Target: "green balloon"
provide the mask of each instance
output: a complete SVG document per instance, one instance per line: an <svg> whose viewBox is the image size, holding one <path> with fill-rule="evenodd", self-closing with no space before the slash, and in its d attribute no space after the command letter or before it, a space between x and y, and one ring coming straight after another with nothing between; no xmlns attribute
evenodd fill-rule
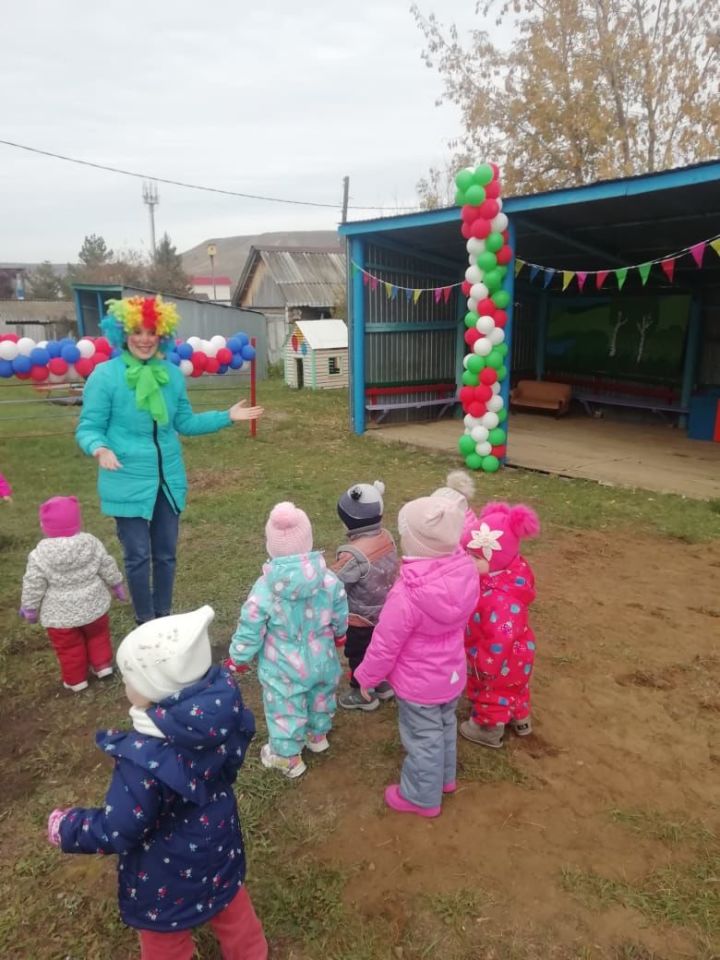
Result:
<svg viewBox="0 0 720 960"><path fill-rule="evenodd" d="M501 309L506 309L510 302L510 294L505 290L500 290L492 295L492 299L495 306Z"/></svg>
<svg viewBox="0 0 720 960"><path fill-rule="evenodd" d="M468 358L467 365L467 370L468 370L475 374L479 374L486 364L486 359L475 354L473 354Z"/></svg>
<svg viewBox="0 0 720 960"><path fill-rule="evenodd" d="M478 318L478 314L473 311L469 311L465 316L464 320L465 326L469 329L475 328Z"/></svg>
<svg viewBox="0 0 720 960"><path fill-rule="evenodd" d="M479 206L485 199L485 191L483 187L477 183L473 183L465 192L465 203L471 206Z"/></svg>
<svg viewBox="0 0 720 960"><path fill-rule="evenodd" d="M498 380L501 381L505 380L508 374L507 367L503 365L497 369Z"/></svg>
<svg viewBox="0 0 720 960"><path fill-rule="evenodd" d="M488 236L485 241L486 250L496 253L502 248L504 242L501 233L497 232L491 232Z"/></svg>
<svg viewBox="0 0 720 960"><path fill-rule="evenodd" d="M459 191L465 192L475 182L474 177L474 171L466 169L463 169L458 172L455 177L455 183Z"/></svg>
<svg viewBox="0 0 720 960"><path fill-rule="evenodd" d="M498 347L494 347L489 355L484 359L487 366L497 370L503 365L503 360Z"/></svg>
<svg viewBox="0 0 720 960"><path fill-rule="evenodd" d="M497 268L503 280L507 274L508 270L507 266L503 265L502 265Z"/></svg>
<svg viewBox="0 0 720 960"><path fill-rule="evenodd" d="M497 258L495 254L487 250L479 254L476 261L478 267L484 271L491 271L495 269L497 265Z"/></svg>
<svg viewBox="0 0 720 960"><path fill-rule="evenodd" d="M466 199L465 194L462 190L457 190L455 194L455 206L464 206L466 203Z"/></svg>
<svg viewBox="0 0 720 960"><path fill-rule="evenodd" d="M468 468L473 470L477 470L481 468L483 463L483 458L475 452L473 452L465 457L465 462Z"/></svg>
<svg viewBox="0 0 720 960"><path fill-rule="evenodd" d="M474 454L475 450L475 442L470 435L466 434L459 438L458 445L459 452L464 456Z"/></svg>
<svg viewBox="0 0 720 960"><path fill-rule="evenodd" d="M490 455L483 458L481 466L484 472L493 473L499 469L500 465L498 458L493 455Z"/></svg>
<svg viewBox="0 0 720 960"><path fill-rule="evenodd" d="M463 372L462 379L462 383L466 386L477 386L479 381L477 374L468 369Z"/></svg>
<svg viewBox="0 0 720 960"><path fill-rule="evenodd" d="M483 282L491 294L499 291L502 284L502 278L498 270L494 269L489 271L484 275Z"/></svg>
<svg viewBox="0 0 720 960"><path fill-rule="evenodd" d="M494 173L493 169L487 164L481 164L475 168L474 177L475 182L483 186L489 183L493 179Z"/></svg>
<svg viewBox="0 0 720 960"><path fill-rule="evenodd" d="M508 346L504 341L495 348L498 352L501 357L506 357L508 353Z"/></svg>
<svg viewBox="0 0 720 960"><path fill-rule="evenodd" d="M497 413L498 419L500 423L506 422L508 416L507 411L503 406Z"/></svg>
<svg viewBox="0 0 720 960"><path fill-rule="evenodd" d="M497 446L505 444L506 440L506 432L502 428L498 427L489 432L488 440L492 446Z"/></svg>

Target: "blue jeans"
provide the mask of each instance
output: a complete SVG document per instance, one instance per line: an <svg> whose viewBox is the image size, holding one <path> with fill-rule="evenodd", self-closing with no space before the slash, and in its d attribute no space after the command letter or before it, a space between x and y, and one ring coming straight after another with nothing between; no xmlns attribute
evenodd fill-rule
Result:
<svg viewBox="0 0 720 960"><path fill-rule="evenodd" d="M170 614L176 565L176 548L179 525L179 516L172 508L161 489L157 497L152 517L149 522L141 517L116 517L117 534L123 549L126 576L137 622L141 623ZM150 577L152 565L152 588Z"/></svg>

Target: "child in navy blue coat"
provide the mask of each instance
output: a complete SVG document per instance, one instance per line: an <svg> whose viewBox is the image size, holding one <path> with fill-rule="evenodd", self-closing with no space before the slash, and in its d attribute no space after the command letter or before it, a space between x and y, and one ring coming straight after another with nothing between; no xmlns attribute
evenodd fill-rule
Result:
<svg viewBox="0 0 720 960"><path fill-rule="evenodd" d="M255 730L253 714L245 707L232 675L221 666L211 666L211 650L207 629L215 614L208 605L191 613L163 618L142 624L125 638L117 652L117 663L125 681L134 728L132 732L104 731L97 734L97 745L116 761L104 808L54 810L48 821L48 839L67 853L118 853L119 905L123 921L139 930L142 960L191 960L194 954L192 929L209 920L219 940L225 960L266 960L268 946L244 885L246 858L233 785Z"/></svg>

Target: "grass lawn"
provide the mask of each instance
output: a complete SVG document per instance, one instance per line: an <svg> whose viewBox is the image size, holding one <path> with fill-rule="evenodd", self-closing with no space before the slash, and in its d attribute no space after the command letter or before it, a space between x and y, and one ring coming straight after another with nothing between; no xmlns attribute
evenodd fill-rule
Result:
<svg viewBox="0 0 720 960"><path fill-rule="evenodd" d="M257 714L258 736L236 786L248 845L248 885L278 960L383 960L387 958L458 960L590 960L674 960L720 956L720 809L717 791L718 751L712 746L720 729L717 574L720 563L720 513L715 504L610 488L515 470L478 478L478 499L524 500L539 509L544 537L528 549L541 583L536 615L540 649L535 681L538 734L496 753L461 744L459 790L436 822L411 822L382 810L382 786L397 773L401 753L392 704L370 716L338 715L329 755L310 759L308 775L293 784L263 770L257 758L265 731L254 674L242 682L244 695ZM117 678L74 696L60 690L56 662L43 631L18 620L20 582L28 552L40 538L36 506L50 495L74 493L81 497L86 525L120 559L112 521L99 515L94 462L80 453L71 435L77 410L41 404L2 405L3 399L33 400L33 390L0 387L0 468L15 488L14 503L0 506L0 693L4 720L0 754L0 955L15 960L126 960L137 955L135 937L118 920L112 859L63 856L45 842L45 818L52 807L101 802L110 769L93 744L94 729L124 722L127 706ZM244 426L185 442L191 496L181 527L176 609L209 603L217 610L212 635L219 656L224 656L237 613L265 558L263 528L272 504L289 498L309 512L317 546L331 554L343 535L334 507L339 494L354 480L384 479L387 522L393 529L400 504L441 485L456 459L350 434L345 393L298 393L273 380L259 386L266 414L253 441ZM230 405L229 392L193 385L197 408ZM129 608L115 605L112 614L115 643L133 626ZM219 958L210 935L198 936L201 960Z"/></svg>

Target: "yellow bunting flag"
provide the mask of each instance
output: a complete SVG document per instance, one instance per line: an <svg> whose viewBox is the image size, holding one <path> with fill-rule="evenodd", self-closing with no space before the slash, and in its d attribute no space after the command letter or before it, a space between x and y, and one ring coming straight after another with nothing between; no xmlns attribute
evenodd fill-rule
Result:
<svg viewBox="0 0 720 960"><path fill-rule="evenodd" d="M415 289L413 292L413 303L416 305L422 293L422 289Z"/></svg>
<svg viewBox="0 0 720 960"><path fill-rule="evenodd" d="M389 300L392 296L392 288L393 290L392 284L388 282L384 282L385 291L388 298Z"/></svg>
<svg viewBox="0 0 720 960"><path fill-rule="evenodd" d="M720 257L720 237L710 241L709 244Z"/></svg>
<svg viewBox="0 0 720 960"><path fill-rule="evenodd" d="M571 282L575 275L574 271L566 271L562 271L563 276L562 289L564 292Z"/></svg>
<svg viewBox="0 0 720 960"><path fill-rule="evenodd" d="M515 276L517 277L525 264L525 261L521 260L520 258L516 258L515 263L515 269L514 267Z"/></svg>

